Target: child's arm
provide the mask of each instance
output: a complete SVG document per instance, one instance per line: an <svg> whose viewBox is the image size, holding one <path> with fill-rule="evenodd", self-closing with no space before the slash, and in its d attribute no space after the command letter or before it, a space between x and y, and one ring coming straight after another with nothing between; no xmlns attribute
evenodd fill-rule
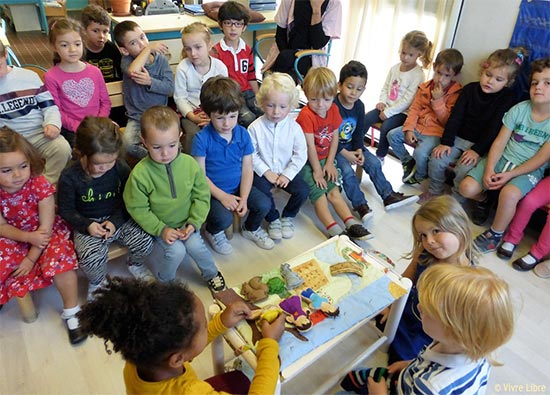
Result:
<svg viewBox="0 0 550 395"><path fill-rule="evenodd" d="M307 160L307 146L305 137L303 132L298 125L294 133L294 142L292 150L292 156L289 162L283 171L279 176L278 180L277 185L281 187L286 187L289 181L293 180L297 174L301 171ZM287 178L286 186L281 183L285 180L282 177Z"/></svg>
<svg viewBox="0 0 550 395"><path fill-rule="evenodd" d="M154 53L165 54L169 52L167 45L160 41L155 41L150 43L147 47L143 49L141 53L132 61L128 67L127 72L130 76L134 73L140 71L144 68L145 64L152 62L154 58Z"/></svg>
<svg viewBox="0 0 550 395"><path fill-rule="evenodd" d="M418 71L420 72L413 76L409 80L402 82L407 84L404 88L402 92L399 93L399 98L393 102L384 109L383 114L387 119L394 115L401 113L407 110L411 104L418 89L418 86L423 82L424 76L423 71Z"/></svg>
<svg viewBox="0 0 550 395"><path fill-rule="evenodd" d="M205 161L205 156L193 156L199 165L202 169L204 173L210 190L211 196L221 202L224 207L231 211L234 211L238 208L239 202L241 198L237 196L227 193L215 185L206 174Z"/></svg>
<svg viewBox="0 0 550 395"><path fill-rule="evenodd" d="M58 137L60 133L61 123L61 117L59 109L55 103L51 94L44 86L36 74L37 83L38 83L40 87L35 97L37 103L42 112L43 118L43 122L42 126L46 137L50 139L54 139Z"/></svg>
<svg viewBox="0 0 550 395"><path fill-rule="evenodd" d="M467 102L467 92L472 88L468 86L461 91L453 108L452 109L446 124L441 140L440 145L434 148L432 152L434 156L439 159L443 157L443 155L449 155L454 144L455 138L463 123Z"/></svg>
<svg viewBox="0 0 550 395"><path fill-rule="evenodd" d="M484 171L483 180L483 184L484 188L491 190L492 189L498 189L493 179L496 174L494 169L498 161L501 157L508 142L512 134L512 130L508 129L505 125L503 125L497 137L491 146L488 155L487 160Z"/></svg>
<svg viewBox="0 0 550 395"><path fill-rule="evenodd" d="M305 133L305 137L307 145L308 162L312 169L313 177L317 186L324 189L327 187L327 183L324 177L323 170L320 164L315 146L314 137L313 133Z"/></svg>
<svg viewBox="0 0 550 395"><path fill-rule="evenodd" d="M247 200L250 193L252 187L253 179L254 171L253 173L252 154L248 155L245 155L242 160L242 170L240 188L239 194L241 199L238 206L236 210L235 210L240 217L243 217L247 212Z"/></svg>
<svg viewBox="0 0 550 395"><path fill-rule="evenodd" d="M262 125L258 124L257 128L254 126L249 126L248 131L250 135L254 151L252 155L252 160L254 172L261 177L265 177L271 184L275 184L278 178L278 174L274 173L271 169L268 163L267 164L260 153L260 150L257 137L257 133L262 133Z"/></svg>
<svg viewBox="0 0 550 395"><path fill-rule="evenodd" d="M104 78L103 77L100 70L96 68L97 73L97 77L95 80L95 85L98 87L99 93L100 106L98 114L99 117L109 117L111 109L111 102Z"/></svg>
<svg viewBox="0 0 550 395"><path fill-rule="evenodd" d="M54 69L52 69L46 73L44 77L45 79L45 85L47 89L51 94L54 102L57 106L59 110L61 117L61 123L63 127L73 132L75 132L79 125L80 121L64 110L62 95L62 89L57 77L53 74L57 71Z"/></svg>
<svg viewBox="0 0 550 395"><path fill-rule="evenodd" d="M446 93L441 89L440 85L433 87L431 94L432 94L432 98L430 102L432 109L436 115L438 120L441 125L446 125L450 116L451 112L459 97L460 91L458 90L451 92Z"/></svg>
<svg viewBox="0 0 550 395"><path fill-rule="evenodd" d="M383 112L386 107L387 99L388 101L388 94L392 80L392 70L391 68L388 72L386 79L382 88L380 92L379 101L376 105L376 109L380 111L381 112Z"/></svg>
<svg viewBox="0 0 550 395"><path fill-rule="evenodd" d="M335 158L337 152L338 144L338 129L333 130L333 136L329 150L328 156L327 157L323 168L323 172L330 181L336 182L338 177L338 173L336 168L334 164Z"/></svg>

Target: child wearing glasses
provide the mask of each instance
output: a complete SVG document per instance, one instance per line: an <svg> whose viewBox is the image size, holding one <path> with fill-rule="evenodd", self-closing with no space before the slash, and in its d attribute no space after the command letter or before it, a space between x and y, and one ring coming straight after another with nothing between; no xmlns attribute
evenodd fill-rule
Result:
<svg viewBox="0 0 550 395"><path fill-rule="evenodd" d="M259 88L254 67L254 56L252 50L241 37L241 36L246 29L250 18L247 8L241 4L234 1L227 1L220 7L218 15L218 22L224 36L212 49L212 55L222 61L226 66L228 70L228 76L239 84L245 103L240 109L238 122L246 128L253 121L263 112L256 106L256 94Z"/></svg>

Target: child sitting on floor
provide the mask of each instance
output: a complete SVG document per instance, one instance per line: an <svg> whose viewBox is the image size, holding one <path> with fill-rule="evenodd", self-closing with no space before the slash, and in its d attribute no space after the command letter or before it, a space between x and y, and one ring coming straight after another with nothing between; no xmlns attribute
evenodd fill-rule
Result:
<svg viewBox="0 0 550 395"><path fill-rule="evenodd" d="M198 378L190 362L202 352L207 344L243 319L250 318L250 310L244 302L238 302L230 305L207 322L204 305L195 294L176 282L165 283L149 283L133 279L114 278L96 292L95 300L85 305L78 316L85 332L104 339L107 352L107 340L116 352L120 352L126 361L123 373L127 394L221 394L207 382ZM262 338L256 348L257 368L248 393L261 394L275 394L279 371L278 342L284 330L284 313L272 323L262 320L261 325Z"/></svg>

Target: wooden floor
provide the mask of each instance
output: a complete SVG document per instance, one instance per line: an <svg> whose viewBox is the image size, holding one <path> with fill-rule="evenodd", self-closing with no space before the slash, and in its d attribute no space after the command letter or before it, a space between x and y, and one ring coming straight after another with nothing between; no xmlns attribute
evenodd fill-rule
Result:
<svg viewBox="0 0 550 395"><path fill-rule="evenodd" d="M10 43L11 48L15 53L21 64L33 64L41 66L47 69L53 66L53 58L52 51L49 45L48 38L45 34L39 31L23 32L15 32L9 29L6 34Z"/></svg>
<svg viewBox="0 0 550 395"><path fill-rule="evenodd" d="M0 313L0 394L120 394L125 392L122 376L123 360L116 354L108 355L101 340L93 337L78 347L72 347L68 342L64 325L59 315L63 305L54 287L35 292L34 299L40 313L38 320L31 324L23 324L15 301L8 303ZM482 257L480 264L493 270L510 283L517 309L517 323L514 336L498 353L497 358L505 365L493 368L486 394L515 394L533 392L550 394L550 336L550 313L550 280L539 279L532 272L522 273L513 270L509 262L502 261L493 253ZM232 241L234 253L228 257L215 254L216 261L230 286L240 284L252 276L272 269L287 260L327 239L314 216L312 206L307 202L296 219L296 235L294 239L281 241L270 251L261 250L237 234ZM410 221L417 205L397 209L388 213L384 212L382 203L368 177L364 175L362 187L375 214L368 227L376 237L361 246L377 249L385 253L397 263L397 270L401 272L408 263L400 257L411 248ZM368 340L360 334L329 355L327 359L318 362L313 369L306 370L303 378L294 380L283 386L283 394L318 394L316 384L321 382L334 371L334 366L348 359L349 352L364 347ZM211 302L211 296L194 265L187 261L179 268L178 277L185 279L206 305ZM384 170L395 189L405 193L419 193L421 189L401 184L401 166L394 159L387 157ZM212 373L210 350L206 349L192 364L200 377L209 377ZM121 258L108 268L112 274L129 275ZM536 235L529 234L518 248L517 255L526 253ZM80 274L79 292L81 301L85 300L87 284ZM378 352L374 365L384 364L385 355ZM286 198L283 193L276 193L276 200L281 203ZM336 387L327 393L333 394L342 390ZM476 235L483 229L475 227Z"/></svg>

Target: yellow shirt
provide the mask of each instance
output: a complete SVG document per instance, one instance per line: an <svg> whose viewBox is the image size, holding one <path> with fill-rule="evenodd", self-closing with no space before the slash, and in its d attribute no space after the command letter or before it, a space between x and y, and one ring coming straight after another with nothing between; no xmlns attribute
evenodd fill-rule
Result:
<svg viewBox="0 0 550 395"><path fill-rule="evenodd" d="M123 372L127 395L140 394L172 394L176 395L187 394L205 395L212 394L227 394L224 392L218 392L208 383L199 379L188 361L184 365L185 371L182 375L169 379L157 382L148 382L141 379L138 375L136 366L127 360ZM251 383L249 394L273 394L275 390L280 366L278 358L278 353L279 349L278 344L275 340L264 338L259 341L256 351L258 361L256 373ZM218 336L224 333L228 329L222 324L219 313L208 323L208 341L210 342Z"/></svg>

